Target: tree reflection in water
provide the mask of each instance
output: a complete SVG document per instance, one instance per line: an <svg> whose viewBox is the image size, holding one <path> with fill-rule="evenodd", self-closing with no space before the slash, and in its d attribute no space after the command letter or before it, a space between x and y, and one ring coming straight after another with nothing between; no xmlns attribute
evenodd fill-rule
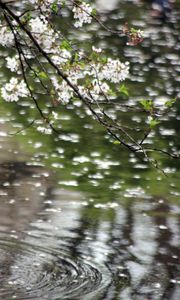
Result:
<svg viewBox="0 0 180 300"><path fill-rule="evenodd" d="M107 284L103 291L96 292L101 281L100 276L96 278L96 285L85 287L84 294L94 291L90 299L140 299L177 299L178 291L176 284L178 272L177 264L178 254L178 222L176 212L176 206L170 203L166 199L138 198L119 198L117 202L109 201L100 205L80 193L55 188L53 179L43 180L43 170L39 168L28 167L24 164L11 163L2 165L6 172L6 184L2 183L1 193L0 228L0 247L7 250L7 254L1 250L1 271L0 275L1 283L6 282L4 288L7 293L7 282L21 278L21 282L17 282L25 300L27 296L22 283L31 282L31 289L33 289L32 281L29 277L31 272L27 270L36 265L36 271L42 274L36 274L38 278L45 272L49 274L48 281L52 281L53 273L57 276L53 284L60 279L57 260L58 256L63 270L63 263L67 264L67 257L74 262L81 258L84 262L92 264L101 272L106 274ZM17 242L13 251L8 249L7 241L12 242L13 238ZM39 252L43 254L45 248L46 260L38 262L39 256L35 254ZM43 287L37 299L43 299L43 293L47 293L46 288ZM69 299L81 299L81 293L72 298L70 294ZM53 299L53 287L52 285L51 298ZM66 296L63 291L61 300ZM6 248L4 248L4 240L6 240ZM31 251L35 251L33 257ZM9 292L13 288L10 285ZM80 262L76 267L80 267ZM7 255L9 251L11 256Z"/></svg>

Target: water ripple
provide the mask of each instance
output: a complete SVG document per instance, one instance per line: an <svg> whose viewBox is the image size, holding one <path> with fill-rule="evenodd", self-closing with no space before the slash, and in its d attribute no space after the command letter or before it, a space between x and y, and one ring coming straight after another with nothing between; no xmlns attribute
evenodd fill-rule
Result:
<svg viewBox="0 0 180 300"><path fill-rule="evenodd" d="M36 299L40 300L49 299L74 299L83 297L83 299L92 299L91 297L102 290L107 286L108 281L98 267L93 265L91 262L82 260L82 258L74 259L66 253L62 251L57 251L54 249L31 245L13 238L4 238L0 240L0 298L11 299Z"/></svg>

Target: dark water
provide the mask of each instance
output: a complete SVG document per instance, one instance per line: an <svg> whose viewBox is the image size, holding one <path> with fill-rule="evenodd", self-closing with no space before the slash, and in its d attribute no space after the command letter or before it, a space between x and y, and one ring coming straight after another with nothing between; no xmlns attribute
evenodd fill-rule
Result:
<svg viewBox="0 0 180 300"><path fill-rule="evenodd" d="M9 300L15 299L58 300L62 299L105 300L176 300L180 299L179 278L179 231L180 163L159 154L153 154L167 174L167 178L159 171L151 167L140 157L134 156L112 142L104 131L87 117L77 101L74 106L62 107L59 121L61 132L59 136L39 134L32 126L18 134L14 134L25 127L37 113L32 109L28 109L29 104L22 102L18 106L6 104L1 100L0 117L0 299ZM131 80L127 83L133 96L127 103L135 107L139 97L153 97L157 104L161 104L162 98L177 97L179 93L179 15L177 2L170 20L163 24L150 19L148 5L134 1L109 1L107 11L107 1L97 1L101 6L105 23L118 29L125 20L129 19L133 25L144 29L146 38L143 44L135 48L128 47L116 37L106 33L101 29L93 28L86 34L78 37L83 41L90 36L98 46L103 46L111 53L122 55L131 60ZM179 103L177 102L171 113L165 116L156 133L149 138L149 143L153 142L166 150L179 149ZM146 118L138 114L121 112L119 108L119 114L125 124L134 128Z"/></svg>

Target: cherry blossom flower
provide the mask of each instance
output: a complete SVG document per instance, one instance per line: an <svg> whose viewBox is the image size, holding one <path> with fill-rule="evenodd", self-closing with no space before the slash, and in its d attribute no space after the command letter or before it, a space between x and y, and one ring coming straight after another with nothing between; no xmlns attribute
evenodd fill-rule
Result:
<svg viewBox="0 0 180 300"><path fill-rule="evenodd" d="M56 53L58 54L53 55L52 58L53 62L58 66L59 66L64 63L65 63L71 58L71 54L68 50L64 49L60 50Z"/></svg>
<svg viewBox="0 0 180 300"><path fill-rule="evenodd" d="M57 49L54 49L54 45L56 44L56 39L58 38L58 34L56 34L54 30L49 26L48 22L44 16L42 16L40 17L33 18L29 21L29 25L32 33L34 37L35 37L39 44L41 44L46 52L57 52Z"/></svg>
<svg viewBox="0 0 180 300"><path fill-rule="evenodd" d="M97 53L101 53L102 51L102 49L101 48L97 48L93 46L92 45L92 50Z"/></svg>
<svg viewBox="0 0 180 300"><path fill-rule="evenodd" d="M42 126L38 126L37 128L37 132L38 130L40 132L48 135L52 133L52 129L48 127Z"/></svg>
<svg viewBox="0 0 180 300"><path fill-rule="evenodd" d="M128 77L129 73L129 64L128 62L124 63L121 63L118 59L114 60L110 58L108 58L108 60L106 64L103 67L99 74L99 77L101 80L104 79L111 81L113 83L118 83L121 81L123 81Z"/></svg>
<svg viewBox="0 0 180 300"><path fill-rule="evenodd" d="M20 97L25 97L29 96L29 92L24 81L23 80L19 81L18 80L17 78L13 77L12 77L9 82L4 85L5 86L1 88L1 94L3 99L8 102L16 102L18 101Z"/></svg>
<svg viewBox="0 0 180 300"><path fill-rule="evenodd" d="M75 27L82 27L83 23L91 23L92 19L91 14L93 9L92 8L88 3L82 2L81 4L77 5L74 6L72 12L73 10L74 16L74 17L76 20L76 22L74 24Z"/></svg>
<svg viewBox="0 0 180 300"><path fill-rule="evenodd" d="M0 24L0 45L6 47L4 46L8 46L8 47L13 45L14 43L14 37L12 32L10 31L9 30L9 29L1 24L1 21Z"/></svg>
<svg viewBox="0 0 180 300"><path fill-rule="evenodd" d="M19 68L19 64L18 55L15 55L15 56L11 58L12 57L7 57L6 59L7 63L6 64L7 68L11 70L11 72L17 72Z"/></svg>

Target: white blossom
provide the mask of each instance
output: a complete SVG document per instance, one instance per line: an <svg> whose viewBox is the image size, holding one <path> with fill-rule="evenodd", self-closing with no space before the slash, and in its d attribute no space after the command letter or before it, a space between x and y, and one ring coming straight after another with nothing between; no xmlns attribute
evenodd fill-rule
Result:
<svg viewBox="0 0 180 300"><path fill-rule="evenodd" d="M140 30L139 28L137 31L137 34L139 38L143 38L144 36L144 31Z"/></svg>
<svg viewBox="0 0 180 300"><path fill-rule="evenodd" d="M97 48L93 46L92 45L92 50L97 53L101 53L102 51L102 49L101 48Z"/></svg>
<svg viewBox="0 0 180 300"><path fill-rule="evenodd" d="M58 66L59 66L64 63L65 63L71 58L71 54L68 50L64 49L62 50L60 50L59 53L53 55L52 58L53 62Z"/></svg>
<svg viewBox="0 0 180 300"><path fill-rule="evenodd" d="M15 55L15 56L11 58L12 57L7 57L6 59L7 63L6 64L7 68L11 70L13 72L18 71L19 67L19 64L18 55Z"/></svg>
<svg viewBox="0 0 180 300"><path fill-rule="evenodd" d="M59 47L55 47L56 49L54 49L54 46L57 43L55 43L58 36L53 29L49 26L48 22L44 16L39 17L33 18L29 21L29 24L31 31L33 35L46 52L57 52Z"/></svg>
<svg viewBox="0 0 180 300"><path fill-rule="evenodd" d="M100 95L107 94L110 88L109 87L107 83L106 82L102 82L96 79L92 81L92 90L91 88L90 93L93 99L96 100L98 99Z"/></svg>
<svg viewBox="0 0 180 300"><path fill-rule="evenodd" d="M58 113L53 111L52 110L52 115L55 121L56 120L58 119Z"/></svg>
<svg viewBox="0 0 180 300"><path fill-rule="evenodd" d="M46 134L51 134L52 133L52 129L49 127L42 126L38 126L37 129L39 132Z"/></svg>
<svg viewBox="0 0 180 300"><path fill-rule="evenodd" d="M87 3L83 2L81 4L77 5L74 6L72 12L73 10L74 16L74 17L76 20L76 22L74 24L75 27L82 27L83 23L91 23L92 19L91 15L92 11L92 7Z"/></svg>
<svg viewBox="0 0 180 300"><path fill-rule="evenodd" d="M63 81L59 88L59 92L58 93L60 101L64 103L65 104L69 102L73 95L73 91L72 90L69 86L65 81Z"/></svg>
<svg viewBox="0 0 180 300"><path fill-rule="evenodd" d="M57 96L58 97L57 100L65 104L69 102L73 95L73 91L71 87L64 81L63 80L60 84L55 76L54 78L53 76L52 81L53 85L55 89Z"/></svg>
<svg viewBox="0 0 180 300"><path fill-rule="evenodd" d="M20 97L25 97L29 95L29 92L24 81L25 80L18 81L18 79L14 77L12 77L9 82L10 83L6 83L4 87L1 88L1 94L3 99L8 102L16 102L18 101Z"/></svg>
<svg viewBox="0 0 180 300"><path fill-rule="evenodd" d="M58 29L53 29L51 22L48 19L48 14L44 14L37 15L32 13L32 17L27 24L29 30L38 44L47 54L55 65L65 74L68 79L75 87L79 89L79 93L83 96L95 101L109 94L110 88L107 82L108 81L115 84L126 79L129 73L129 67L128 63L123 63L118 59L114 59L108 58L107 63L103 60L91 61L86 60L86 55L82 52L76 53L75 59L70 63L72 57L71 52L64 48L61 50L61 44L63 37ZM50 88L52 91L52 95L56 95L58 101L67 104L75 93L72 88L66 81L59 77L56 72L52 74L53 70L52 66L48 70L52 85ZM14 77L12 77L9 82L4 85L1 89L1 96L7 101L18 101L20 97L30 96L24 80L20 80ZM91 23L93 9L88 3L79 1L75 3L72 9L75 21L75 27L80 27L85 23ZM14 44L14 37L11 31L0 22L0 45L5 46ZM18 56L6 57L6 67L12 71L17 73L21 71ZM43 11L47 9L52 9L52 4L58 5L59 2L54 2L54 0L30 0L36 9L41 2L41 8ZM34 54L33 51L23 48L23 53L26 58L23 63L32 58ZM100 56L103 49L92 46L92 50ZM21 29L17 27L17 24L13 24L17 31L21 33ZM44 132L44 126L39 126L39 131ZM27 36L24 41L30 46ZM142 31L139 31L139 35L141 35ZM29 72L28 68L25 69Z"/></svg>
<svg viewBox="0 0 180 300"><path fill-rule="evenodd" d="M10 31L9 30L6 26L3 26L0 22L0 45L10 47L8 46L12 46L14 43L14 37L12 32Z"/></svg>
<svg viewBox="0 0 180 300"><path fill-rule="evenodd" d="M78 86L79 91L83 97L91 99L91 101L95 100L96 102L99 98L99 97L105 94L107 95L110 89L109 85L105 82L100 82L102 81L96 79L92 81L91 86L92 87L86 88L83 86Z"/></svg>
<svg viewBox="0 0 180 300"><path fill-rule="evenodd" d="M118 59L114 60L110 58L108 58L108 60L106 64L103 67L99 75L100 80L105 79L110 81L113 83L119 83L119 82L124 80L128 77L129 73L129 64L128 62L124 63L121 63Z"/></svg>
<svg viewBox="0 0 180 300"><path fill-rule="evenodd" d="M28 1L36 7L39 7L40 4L41 10L41 11L46 12L47 12L51 10L51 5L56 1L52 0L30 0Z"/></svg>
<svg viewBox="0 0 180 300"><path fill-rule="evenodd" d="M97 78L98 74L99 74L102 67L100 63L95 64L95 63L90 64L92 65L86 65L86 67L84 71L84 75L94 76L92 77Z"/></svg>
<svg viewBox="0 0 180 300"><path fill-rule="evenodd" d="M39 17L33 18L29 21L29 25L31 29L32 33L37 34L42 34L46 32L47 30L48 32L48 23L44 16L41 16L41 18Z"/></svg>

